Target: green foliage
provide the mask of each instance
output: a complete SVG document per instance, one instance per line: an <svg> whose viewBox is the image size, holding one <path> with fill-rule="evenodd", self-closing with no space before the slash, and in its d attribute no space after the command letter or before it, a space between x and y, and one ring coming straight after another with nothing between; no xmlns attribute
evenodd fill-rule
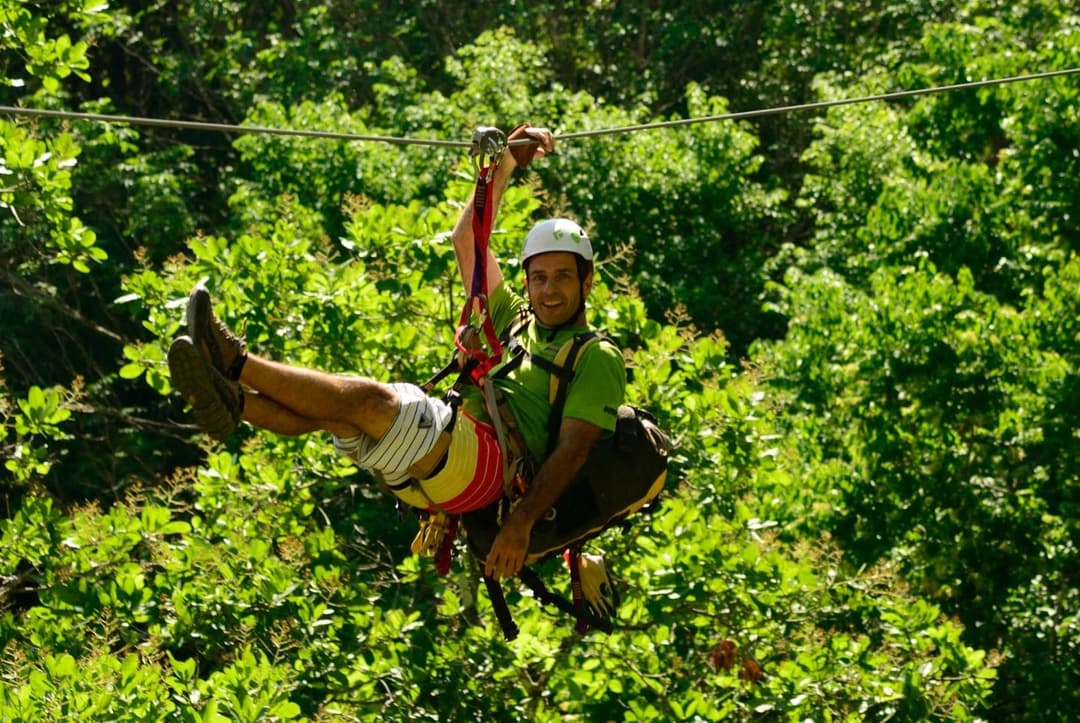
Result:
<svg viewBox="0 0 1080 723"><path fill-rule="evenodd" d="M760 295L759 278L749 271L760 266L761 254L769 253L762 245L746 243L760 228L761 219L780 215L785 194L753 180L761 165L762 157L754 155L757 142L752 133L739 125L714 123L592 139L569 147L543 172L544 186L563 194L573 207L587 209L582 220L594 224L596 244L604 255L618 256L628 246L633 260L626 268L641 288L653 317L662 317L665 311L684 305L689 316L707 330L722 325L725 333L741 349L757 332L760 315L747 310L745 300ZM643 121L639 114L610 109L598 111L590 106L582 115L569 109L561 114L569 126L610 128L627 126ZM723 99L707 97L700 87L690 86L685 96L689 114L698 117L722 114L728 109ZM586 176L573 171L583 167L592 169Z"/></svg>
<svg viewBox="0 0 1080 723"><path fill-rule="evenodd" d="M687 481L634 534L609 533L601 540L620 575L626 603L615 635L581 638L521 595L511 596L523 634L512 646L501 643L485 597L476 602L477 569L459 557L456 588L434 582L429 565L410 557L393 566L375 542L407 544L386 512L389 501L348 483L352 473L319 440L285 440L252 430L236 451L214 450L192 476L103 512L92 506L55 519L55 533L38 544L48 555L14 555L9 564L27 569L41 603L28 605L4 632L7 645L29 640L36 652L7 665L6 711L107 711L118 700L89 694L135 681L147 690L137 704L185 718L254 720L379 714L397 719L508 715L541 719L618 714L638 720L776 713L802 717L825 707L835 717L904 712L933 719L970 719L989 689L992 671L937 610L905 596L890 572L869 587L832 557L829 576L814 571L824 563L807 550L790 556L770 531L778 524L745 504L749 490L779 501L787 485L771 406L754 379L727 366L724 341L648 320L641 300L599 284L591 312L633 352L636 400L660 412L681 443L673 474ZM445 236L458 204L449 202L431 208L366 205L353 208L347 237L337 249L312 233L317 216L284 199L276 216L233 240L210 236L192 240L192 257L161 272L148 268L128 279L129 302L145 309L147 326L163 346L175 331L179 303L194 280L205 278L217 292L223 317L240 319L252 347L271 356L327 368L347 368L406 379L436 366L452 331L454 270ZM526 188L512 187L506 197L494 246L505 254L526 229L536 202ZM159 358L133 345L128 365L160 366ZM77 682L61 672L75 666L84 674ZM460 183L450 193L463 198L469 187ZM724 657L727 644L735 647L734 663Z"/></svg>
<svg viewBox="0 0 1080 723"><path fill-rule="evenodd" d="M631 400L656 412L678 442L668 494L630 529L600 536L625 601L613 635L582 635L508 583L521 638L505 645L479 588L476 562L459 554L450 579L405 552L415 527L321 438L281 438L246 428L223 446L205 442L171 388L164 356L193 283L208 283L218 312L266 356L329 370L421 381L445 361L461 298L447 236L470 189L464 150L5 118L0 123L0 272L3 276L0 523L0 720L628 719L950 720L1066 718L1078 707L1078 409L1077 86L1073 77L875 105L570 141L523 173L506 195L492 246L508 259L534 219L559 212L584 221L602 254L590 319L621 341L634 372ZM547 124L560 134L1080 65L1076 11L1054 0L891 3L342 3L28 3L0 0L4 94L27 106L467 141L475 125ZM563 591L565 571L553 560L541 572Z"/></svg>
<svg viewBox="0 0 1080 723"><path fill-rule="evenodd" d="M918 103L910 115L878 113L861 128L846 111L826 126L807 158L826 172L808 184L807 206L819 209L822 221L813 253L796 252L797 264L806 272L824 265L844 275L789 276L799 292L782 303L793 320L789 371L803 401L840 422L808 453L828 470L819 488L838 490L857 508L858 550L872 558L907 536L925 538L911 564L946 596L959 595L967 609L984 605L998 611L1012 585L1024 585L1011 570L1038 549L1048 528L1043 506L1072 485L1070 478L1031 461L1045 428L1056 424L1056 407L1067 402L1072 342L1048 336L1033 323L1043 314L1031 302L1041 296L1047 259L1061 259L1060 236L1044 220L1042 205L1058 194L1046 183L1047 196L1016 184L1020 166L1042 174L1046 166L1012 150L1033 111L1029 97L1057 98L1060 92L1053 83L1045 89L1021 88L975 94L957 94ZM929 30L927 45L938 59L963 59L981 71L1003 76L1020 71L1009 57L991 53L991 32L1023 34L985 17L974 27L946 26ZM957 285L911 272L925 258L957 281ZM961 552L968 532L982 532L966 565ZM985 553L987 538L999 539L999 553L988 563ZM902 284L886 280L898 272L909 275ZM1051 100L1049 114L1070 114ZM957 593L955 579L971 587ZM983 612L981 620L1001 614ZM818 433L807 428L805 440Z"/></svg>
<svg viewBox="0 0 1080 723"><path fill-rule="evenodd" d="M60 425L71 417L70 405L63 397L63 390L56 388L44 390L35 386L30 389L26 398L17 400L19 412L0 406L3 417L3 434L0 439L6 460L4 467L12 474L14 482L19 485L48 474L55 456L49 452L49 441L62 440L68 436L60 429Z"/></svg>
<svg viewBox="0 0 1080 723"><path fill-rule="evenodd" d="M799 498L807 529L829 528L853 560L894 559L912 584L969 623L965 638L980 647L1002 649L1006 656L993 707L997 716L1033 719L1074 708L1076 625L1064 601L1075 599L1076 529L1062 514L1075 508L1076 466L1060 411L1075 407L1076 337L1067 330L1076 310L1060 296L1075 274L1070 239L1061 233L1076 193L1070 152L1041 157L1033 148L1056 149L1073 128L1072 83L1041 87L1023 86L921 99L907 113L894 107L856 116L847 110L830 112L804 158L817 170L808 176L801 201L819 217L814 244L773 260L792 264L775 291L776 309L790 320L785 342L761 347L761 357L788 405L784 418L814 492ZM957 81L972 75L1006 76L1023 72L1026 62L1069 63L1077 48L1069 20L1053 49L1038 42L1043 33L974 11L972 23L928 27L925 44L936 64L914 85ZM1033 144L1027 129L1060 127ZM1034 698L1054 702L1039 712L1019 701ZM1023 52L999 53L1004 37ZM1032 672L1047 660L1047 674Z"/></svg>
<svg viewBox="0 0 1080 723"><path fill-rule="evenodd" d="M907 579L955 613L986 622L983 631L967 633L977 644L992 647L1008 633L1010 652L1028 665L1043 655L1066 660L1078 643L1063 617L1060 637L1048 647L1043 635L1024 636L1009 621L1013 595L1044 595L1043 604L1057 610L1057 598L1071 596L1071 585L1062 574L1076 564L1074 527L1061 523L1062 503L1070 510L1076 470L1070 457L1055 459L1044 456L1046 429L1060 429L1060 409L1069 403L1074 354L1041 342L1036 330L1042 302L1020 312L975 289L972 274L962 269L955 280L925 264L897 278L883 271L873 275L864 292L827 273L789 276L788 309L796 310L783 351L769 354L782 365L778 377L798 381L789 397L791 434L800 443L806 478L814 480L815 496L805 500L810 529L829 527L852 558L870 563L886 557L900 561ZM1051 677L1040 681L1063 696Z"/></svg>
<svg viewBox="0 0 1080 723"><path fill-rule="evenodd" d="M7 256L16 250L12 245L16 235L28 241L37 253L28 260L35 265L44 261L70 265L82 273L89 273L89 263L104 260L108 255L96 245L96 234L70 213L72 209L70 168L75 164L79 149L69 134L63 134L47 140L41 140L14 124L2 122L0 128L3 157L0 161L0 175L7 177L0 195L0 210L4 211L0 227L6 229L5 240L0 247Z"/></svg>
<svg viewBox="0 0 1080 723"><path fill-rule="evenodd" d="M20 89L37 81L47 93L56 93L60 88L62 80L73 74L85 81L89 81L88 43L82 39L73 40L67 32L56 32L56 26L66 27L73 23L83 29L99 20L104 7L94 3L59 3L52 9L53 15L45 15L36 7L32 10L19 0L4 0L0 5L0 22L5 30L1 47L6 51L3 57L2 85Z"/></svg>
<svg viewBox="0 0 1080 723"><path fill-rule="evenodd" d="M83 274L89 272L89 262L101 262L107 255L96 244L96 234L72 214L71 171L79 153L79 147L72 134L60 133L47 138L8 120L0 120L0 177L4 178L0 193L0 251L7 259L16 251L12 245L17 237L30 240L35 253L31 258L32 263L51 262L71 265ZM0 4L0 23L5 29L0 44L3 54L3 85L14 88L40 83L39 98L59 93L62 80L73 74L88 82L87 42L55 31L55 24L86 23L102 8L63 7L54 9L55 17L49 17L33 13L19 1L5 0Z"/></svg>

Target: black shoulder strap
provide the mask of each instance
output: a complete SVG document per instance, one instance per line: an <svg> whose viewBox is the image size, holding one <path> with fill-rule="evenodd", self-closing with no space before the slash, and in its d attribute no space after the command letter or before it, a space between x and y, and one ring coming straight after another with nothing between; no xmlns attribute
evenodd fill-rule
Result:
<svg viewBox="0 0 1080 723"><path fill-rule="evenodd" d="M517 339L524 334L532 320L532 312L527 308L521 310L516 318L504 331L500 338L508 358L490 375L494 378L500 378L506 376L518 366L526 354L524 347Z"/></svg>
<svg viewBox="0 0 1080 723"><path fill-rule="evenodd" d="M577 335L562 348L556 356L556 363L551 365L549 372L558 378L557 387L551 399L552 408L548 422L548 455L553 451L558 439L565 404L570 384L575 374L579 357L586 346L595 340L608 342L614 345L613 341L608 337L596 331L590 331Z"/></svg>

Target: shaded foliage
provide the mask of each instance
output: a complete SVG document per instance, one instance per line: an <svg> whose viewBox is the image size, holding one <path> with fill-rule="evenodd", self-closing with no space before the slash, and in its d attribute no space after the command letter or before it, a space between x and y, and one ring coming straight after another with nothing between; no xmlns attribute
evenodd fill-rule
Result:
<svg viewBox="0 0 1080 723"><path fill-rule="evenodd" d="M1075 403L1076 340L1046 328L1049 315L1072 319L1076 310L1061 306L1060 288L1076 272L1073 242L1058 229L1071 222L1068 207L1077 192L1071 151L1048 157L1033 148L1068 143L1076 127L1072 109L1060 103L1076 93L1075 83L1067 78L1038 89L1030 86L927 98L905 111L893 109L858 116L838 110L821 123L805 158L819 170L808 174L801 201L819 214L814 246L789 249L770 263L789 265L784 283L776 287L778 308L791 322L784 342L761 347L767 358L779 364L778 382L790 395L789 422L820 504L807 500L811 530L825 525L854 559L900 561L908 581L969 623L965 638L980 647L1009 650L993 709L996 718L1037 720L1065 715L1075 707L1077 626L1068 601L1075 599L1077 528L1060 514L1072 508L1078 485L1074 456L1063 447L1047 456L1047 445L1063 444L1061 413ZM928 27L925 42L935 83L986 72L1014 76L1029 67L1076 65L1075 21L1065 21L1057 44L1038 45L1050 21L1035 4L1015 12L1040 17L1039 27L1014 26L973 3L971 22ZM1026 128L1048 122L1059 128L1033 144ZM1034 696L1047 702L1039 711L1019 702ZM1046 664L1047 675L1030 673Z"/></svg>
<svg viewBox="0 0 1080 723"><path fill-rule="evenodd" d="M1035 720L1066 716L1077 707L1077 351L1077 84L1072 77L911 100L567 142L510 188L493 243L507 259L534 218L562 212L585 222L602 254L592 319L622 341L635 372L634 400L658 412L680 442L667 501L628 533L608 532L598 542L615 562L626 602L615 635L581 637L513 590L523 636L511 646L499 641L472 562L460 557L450 580L437 579L427 562L404 556L413 525L319 439L282 439L246 428L226 445L207 446L171 387L163 357L190 285L206 279L221 311L263 354L310 366L415 381L442 365L460 299L446 235L470 189L463 150L5 117L0 120L0 412L5 476L0 482L0 719L192 720L489 718ZM885 3L283 3L0 3L1 98L25 106L466 141L474 126L532 120L562 133L1080 66L1076 13L1060 2Z"/></svg>

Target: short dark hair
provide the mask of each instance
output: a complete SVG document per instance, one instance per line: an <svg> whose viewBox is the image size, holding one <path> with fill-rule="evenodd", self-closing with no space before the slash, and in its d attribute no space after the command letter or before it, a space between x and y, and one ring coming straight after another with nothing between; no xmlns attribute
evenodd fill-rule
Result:
<svg viewBox="0 0 1080 723"><path fill-rule="evenodd" d="M583 281L586 276L593 272L594 268L594 262L591 260L587 260L580 256L576 256L577 268L580 281Z"/></svg>
<svg viewBox="0 0 1080 723"><path fill-rule="evenodd" d="M576 263L576 267L579 277L579 281L583 281L585 277L594 271L594 261L586 259L578 254L574 254ZM531 257L523 262L523 269L527 277L528 275L529 265L533 257Z"/></svg>

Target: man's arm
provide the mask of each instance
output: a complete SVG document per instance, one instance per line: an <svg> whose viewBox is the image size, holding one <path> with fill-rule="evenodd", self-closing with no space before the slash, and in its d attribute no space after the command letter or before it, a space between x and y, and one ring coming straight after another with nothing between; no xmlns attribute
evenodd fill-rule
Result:
<svg viewBox="0 0 1080 723"><path fill-rule="evenodd" d="M524 566L532 527L556 502L585 462L593 446L603 432L601 428L585 421L565 417L561 423L558 444L537 471L526 492L502 526L493 543L485 564L485 574L497 579L514 575Z"/></svg>
<svg viewBox="0 0 1080 723"><path fill-rule="evenodd" d="M460 273L466 290L470 289L475 262L475 241L472 227L473 219L474 189L452 232L451 238L454 248ZM508 152L503 154L495 169L488 202L491 206L493 219L497 216L503 193L514 170L519 166L513 154ZM536 152L537 157L554 150L554 137L550 130L543 128L530 128L525 128L525 134L539 142L539 147ZM497 260L489 249L488 254L486 288L490 290L494 289L501 283L503 276Z"/></svg>

